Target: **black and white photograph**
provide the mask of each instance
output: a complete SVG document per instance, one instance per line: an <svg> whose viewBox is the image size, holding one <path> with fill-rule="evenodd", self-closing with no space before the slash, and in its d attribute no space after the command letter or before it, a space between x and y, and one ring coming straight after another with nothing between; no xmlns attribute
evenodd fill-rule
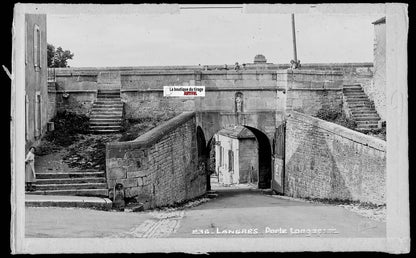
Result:
<svg viewBox="0 0 416 258"><path fill-rule="evenodd" d="M392 253L407 253L410 249L408 192L407 85L407 39L408 27L407 4L147 4L143 5L67 4L15 4L13 25L11 137L12 141L12 248L12 253L217 252L323 251L378 251Z"/></svg>

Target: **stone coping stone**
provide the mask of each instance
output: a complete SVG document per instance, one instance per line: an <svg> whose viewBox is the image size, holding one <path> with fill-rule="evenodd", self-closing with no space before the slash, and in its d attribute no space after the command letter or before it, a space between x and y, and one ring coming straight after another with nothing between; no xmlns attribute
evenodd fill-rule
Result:
<svg viewBox="0 0 416 258"><path fill-rule="evenodd" d="M189 70L186 72L195 71L204 71L204 65L194 65L192 66L139 66L117 67L81 67L59 68L55 68L56 76L71 76L72 74L88 76L96 76L101 71L119 71L123 72L130 71L144 71L163 72L168 70L173 71ZM356 67L373 67L373 63L369 62L364 62L360 63L308 63L302 64L301 71L303 67L311 69L316 68L322 69L323 68L328 69ZM286 69L290 67L289 63L281 64L261 64L259 65L251 63L246 63L246 69L259 70L269 70ZM227 64L228 70L218 71L223 72L225 71L230 72L234 71L234 64ZM222 69L224 65L207 65L211 69ZM208 70L207 72L211 72L216 70ZM240 64L241 69L243 64Z"/></svg>
<svg viewBox="0 0 416 258"><path fill-rule="evenodd" d="M330 70L312 69L307 69L302 68L298 69L294 69L278 70L277 73L297 74L312 75L329 75L342 76L345 74L341 71L335 70Z"/></svg>
<svg viewBox="0 0 416 258"><path fill-rule="evenodd" d="M164 136L169 132L175 129L189 120L195 117L195 112L184 112L179 115L175 117L156 127L140 136L133 141L119 142L115 142L107 143L107 154L113 150L118 151L138 148L145 147L149 146L156 142Z"/></svg>
<svg viewBox="0 0 416 258"><path fill-rule="evenodd" d="M25 203L27 207L69 207L86 208L90 208L104 210L110 210L112 206L112 201L107 198L96 197L78 196L49 195L45 195L25 194Z"/></svg>
<svg viewBox="0 0 416 258"><path fill-rule="evenodd" d="M288 117L297 120L316 126L320 128L328 131L332 133L351 140L353 141L373 148L385 152L387 148L387 144L384 140L371 136L355 131L337 124L333 123L314 117L295 111L288 111Z"/></svg>

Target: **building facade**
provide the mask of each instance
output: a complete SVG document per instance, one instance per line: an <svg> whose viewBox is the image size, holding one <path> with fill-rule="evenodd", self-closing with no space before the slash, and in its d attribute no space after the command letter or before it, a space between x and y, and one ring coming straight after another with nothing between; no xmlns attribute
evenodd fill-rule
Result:
<svg viewBox="0 0 416 258"><path fill-rule="evenodd" d="M220 130L215 136L215 151L216 171L218 175L219 184L228 185L250 183L257 185L258 181L258 146L256 138L250 130L242 126L237 126Z"/></svg>
<svg viewBox="0 0 416 258"><path fill-rule="evenodd" d="M386 17L383 17L374 22L374 62L373 85L373 91L368 93L370 98L374 101L375 107L382 120L386 120L386 82Z"/></svg>
<svg viewBox="0 0 416 258"><path fill-rule="evenodd" d="M42 135L46 130L48 119L48 99L47 76L48 71L47 64L47 46L46 23L46 14L26 14L25 17L25 117L25 125L26 149L33 145L37 145Z"/></svg>

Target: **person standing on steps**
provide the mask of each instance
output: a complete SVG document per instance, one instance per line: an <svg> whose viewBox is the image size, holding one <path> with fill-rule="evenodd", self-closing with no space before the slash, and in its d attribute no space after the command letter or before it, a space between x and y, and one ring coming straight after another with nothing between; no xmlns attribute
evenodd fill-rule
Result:
<svg viewBox="0 0 416 258"><path fill-rule="evenodd" d="M25 161L25 177L26 187L26 191L35 191L33 184L35 181L36 177L35 172L34 162L35 154L34 156L35 148L36 147L30 147L27 155Z"/></svg>

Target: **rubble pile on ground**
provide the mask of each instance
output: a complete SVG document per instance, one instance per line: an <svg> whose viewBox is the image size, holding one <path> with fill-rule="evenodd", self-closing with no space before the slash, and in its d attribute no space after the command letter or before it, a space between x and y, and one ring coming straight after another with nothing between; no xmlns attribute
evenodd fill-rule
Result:
<svg viewBox="0 0 416 258"><path fill-rule="evenodd" d="M69 167L75 167L81 169L97 169L101 170L105 169L105 144L109 142L116 141L120 136L120 134L96 135L90 134L92 135L84 135L80 140L68 147L67 151L67 155L64 156L63 161L68 164Z"/></svg>

